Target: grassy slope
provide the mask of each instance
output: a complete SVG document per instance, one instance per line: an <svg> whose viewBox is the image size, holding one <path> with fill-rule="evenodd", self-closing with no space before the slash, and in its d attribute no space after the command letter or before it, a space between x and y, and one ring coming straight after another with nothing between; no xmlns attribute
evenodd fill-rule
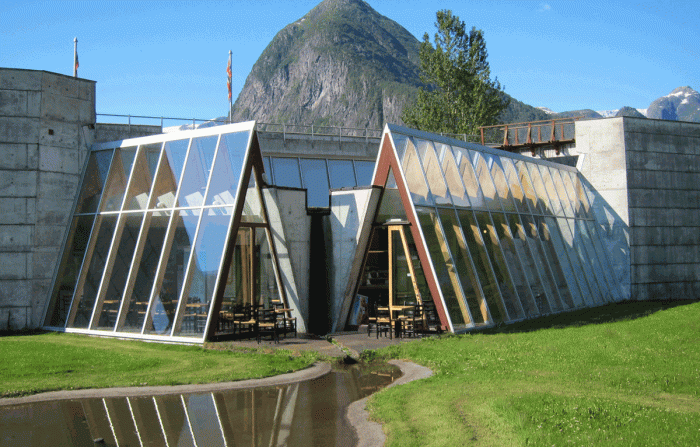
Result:
<svg viewBox="0 0 700 447"><path fill-rule="evenodd" d="M316 360L315 353L294 354L283 351L262 355L253 352L208 350L200 347L161 344L101 338L59 333L0 337L0 397L20 396L50 390L109 387L118 386L165 385L196 383L209 383L270 376L304 368Z"/></svg>
<svg viewBox="0 0 700 447"><path fill-rule="evenodd" d="M390 445L700 445L700 303L631 302L567 314L478 334L429 339L387 348L383 352L393 357L410 359L433 369L437 373L432 378L381 392L370 403L372 416L386 423Z"/></svg>

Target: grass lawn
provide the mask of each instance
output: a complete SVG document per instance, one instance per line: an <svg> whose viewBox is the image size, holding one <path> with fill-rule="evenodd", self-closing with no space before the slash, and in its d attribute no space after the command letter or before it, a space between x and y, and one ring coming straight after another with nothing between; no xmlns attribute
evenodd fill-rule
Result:
<svg viewBox="0 0 700 447"><path fill-rule="evenodd" d="M436 375L428 379L385 390L372 397L369 404L372 417L383 422L388 435L387 445L399 446L606 445L684 445L700 446L700 302L627 302L550 317L468 335L429 338L382 349L379 353L393 358L408 359L432 368Z"/></svg>
<svg viewBox="0 0 700 447"><path fill-rule="evenodd" d="M286 351L267 353L206 349L195 346L172 345L93 337L55 332L42 334L0 337L0 397L13 397L55 390L125 386L166 385L221 382L264 377L306 368L318 358L316 352L294 353Z"/></svg>

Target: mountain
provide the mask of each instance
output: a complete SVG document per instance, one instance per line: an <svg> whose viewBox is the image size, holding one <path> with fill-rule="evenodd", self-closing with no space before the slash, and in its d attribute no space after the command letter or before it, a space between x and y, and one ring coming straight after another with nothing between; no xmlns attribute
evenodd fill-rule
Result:
<svg viewBox="0 0 700 447"><path fill-rule="evenodd" d="M700 122L700 94L690 87L686 86L677 88L667 95L653 101L647 110L647 117L651 118L682 121Z"/></svg>
<svg viewBox="0 0 700 447"><path fill-rule="evenodd" d="M623 116L630 117L645 118L647 117L638 110L638 109L626 106L618 110L613 116L618 117Z"/></svg>
<svg viewBox="0 0 700 447"><path fill-rule="evenodd" d="M301 19L285 27L275 36L254 65L233 108L233 121L254 119L260 122L333 126L381 128L385 122L398 122L403 106L415 94L420 84L418 62L419 41L399 24L379 14L362 0L324 0Z"/></svg>
<svg viewBox="0 0 700 447"><path fill-rule="evenodd" d="M602 118L603 116L597 112L590 109L583 109L581 110L569 111L565 112L557 113L553 115L550 115L550 117L557 118L564 118L583 117L589 119Z"/></svg>
<svg viewBox="0 0 700 447"><path fill-rule="evenodd" d="M265 123L279 123L307 125L381 128L385 122L403 124L400 118L403 107L414 99L420 86L419 50L420 42L402 26L378 13L362 0L324 0L303 17L279 31L255 63L233 107L233 122L253 119ZM501 116L501 122L518 122L547 119L548 115L540 110L511 98L511 103Z"/></svg>

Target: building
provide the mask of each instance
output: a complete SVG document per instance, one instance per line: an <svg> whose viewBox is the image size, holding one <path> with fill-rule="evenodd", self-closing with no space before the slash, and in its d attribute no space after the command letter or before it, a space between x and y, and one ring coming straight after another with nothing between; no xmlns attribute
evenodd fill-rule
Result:
<svg viewBox="0 0 700 447"><path fill-rule="evenodd" d="M0 322L8 329L41 326L57 330L185 342L201 341L221 333L220 311L237 302L284 302L304 332L324 333L358 327L367 301L398 307L408 303L431 303L443 330L458 331L628 299L700 298L698 231L699 124L628 118L616 118L576 122L574 142L556 154L543 150L526 156L390 125L378 136L310 135L263 131L249 123L132 138L134 132L149 134L155 130L95 123L93 82L44 72L0 69L0 147L7 155L0 169L0 190L6 210L0 223L0 255L9 267L0 272ZM58 194L44 192L54 178L65 179ZM86 109L76 116L75 101ZM56 133L72 138L51 139Z"/></svg>

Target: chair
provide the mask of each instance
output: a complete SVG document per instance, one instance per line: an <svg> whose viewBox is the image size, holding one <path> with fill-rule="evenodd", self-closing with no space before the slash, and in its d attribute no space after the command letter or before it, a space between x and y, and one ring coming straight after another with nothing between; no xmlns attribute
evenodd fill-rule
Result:
<svg viewBox="0 0 700 447"><path fill-rule="evenodd" d="M263 336L266 335L270 335L272 340L279 344L279 328L277 318L277 312L272 308L260 308L257 313L258 317L255 326L255 331L257 338L257 342L260 343Z"/></svg>
<svg viewBox="0 0 700 447"><path fill-rule="evenodd" d="M376 334L378 339L380 334L381 333L388 334L390 338L393 338L393 326L390 311L388 307L376 307Z"/></svg>
<svg viewBox="0 0 700 447"><path fill-rule="evenodd" d="M422 306L418 305L414 305L414 306L404 310L404 314L400 318L400 335L402 338L407 337L415 337L418 331L420 331L423 326Z"/></svg>
<svg viewBox="0 0 700 447"><path fill-rule="evenodd" d="M286 338L286 334L293 332L295 339L297 336L297 321L296 317L287 316L290 309L284 310L284 304L280 301L273 301L272 304L277 314L277 320L280 331Z"/></svg>
<svg viewBox="0 0 700 447"><path fill-rule="evenodd" d="M254 332L254 329L256 321L252 306L248 304L240 305L241 304L234 306L233 315L233 328L234 334L242 335L244 326L249 332Z"/></svg>

